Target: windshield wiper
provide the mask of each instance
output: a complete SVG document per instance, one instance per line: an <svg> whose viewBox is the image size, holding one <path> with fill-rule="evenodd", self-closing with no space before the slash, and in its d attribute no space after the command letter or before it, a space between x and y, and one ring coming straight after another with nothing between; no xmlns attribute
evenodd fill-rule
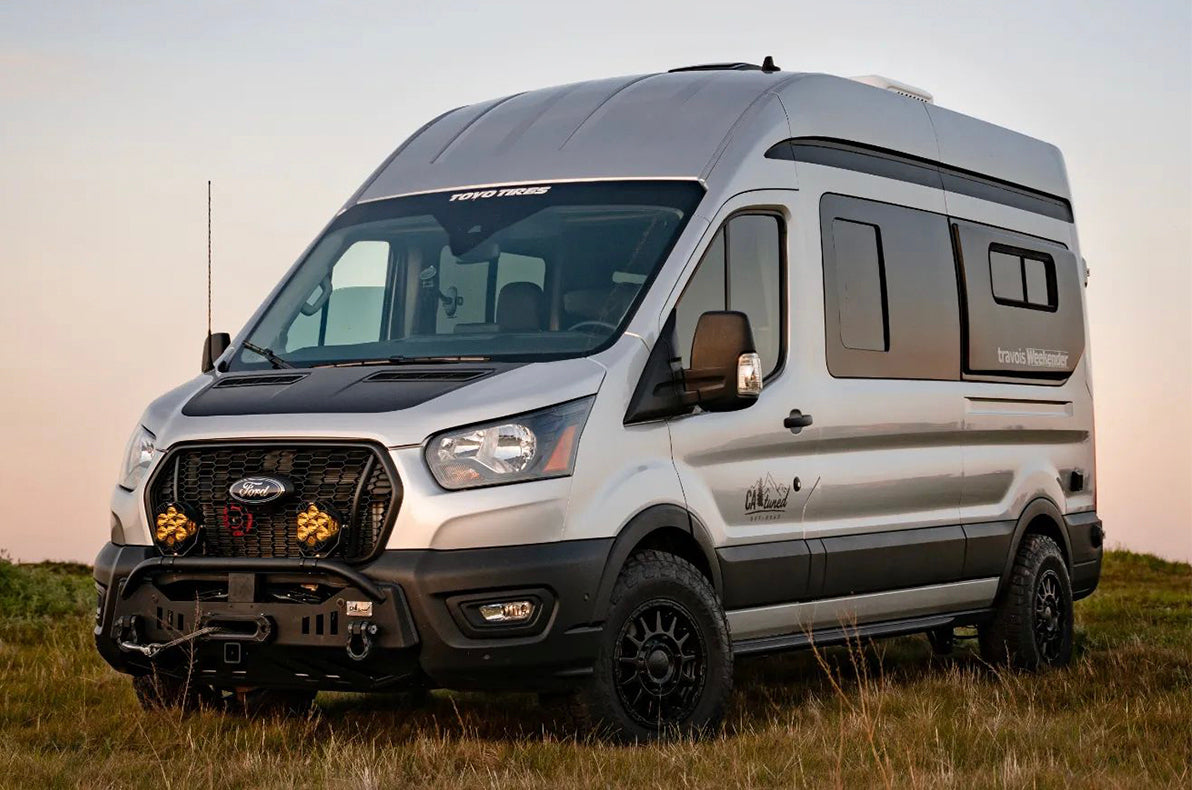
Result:
<svg viewBox="0 0 1192 790"><path fill-rule="evenodd" d="M243 341L241 346L265 358L271 365L273 369L289 368L293 368L294 366L268 348L264 348L247 341Z"/></svg>
<svg viewBox="0 0 1192 790"><path fill-rule="evenodd" d="M420 364L439 364L477 362L483 362L490 361L490 357L478 355L440 356L402 356L398 355L385 358L322 363L311 367L343 367L385 365L394 366Z"/></svg>

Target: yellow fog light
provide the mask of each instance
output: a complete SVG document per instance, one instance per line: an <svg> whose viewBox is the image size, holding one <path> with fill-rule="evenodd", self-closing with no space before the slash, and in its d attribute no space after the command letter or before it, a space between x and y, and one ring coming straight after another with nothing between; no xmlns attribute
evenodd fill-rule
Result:
<svg viewBox="0 0 1192 790"><path fill-rule="evenodd" d="M195 544L200 530L200 519L192 509L180 503L171 502L163 505L157 511L154 528L154 541L164 553L176 555L186 554Z"/></svg>
<svg viewBox="0 0 1192 790"><path fill-rule="evenodd" d="M304 555L317 556L330 553L335 547L343 530L340 520L333 510L315 502L306 502L296 516L296 535L300 550Z"/></svg>

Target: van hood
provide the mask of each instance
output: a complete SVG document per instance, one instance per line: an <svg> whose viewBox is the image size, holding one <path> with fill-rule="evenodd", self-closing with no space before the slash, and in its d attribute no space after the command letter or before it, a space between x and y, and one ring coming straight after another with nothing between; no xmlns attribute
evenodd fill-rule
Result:
<svg viewBox="0 0 1192 790"><path fill-rule="evenodd" d="M156 435L160 449L179 442L209 439L284 438L356 438L372 440L389 447L421 444L427 437L442 430L531 411L597 393L607 368L589 357L538 363L463 363L444 365L335 367L201 376L161 397L148 408L141 422Z"/></svg>

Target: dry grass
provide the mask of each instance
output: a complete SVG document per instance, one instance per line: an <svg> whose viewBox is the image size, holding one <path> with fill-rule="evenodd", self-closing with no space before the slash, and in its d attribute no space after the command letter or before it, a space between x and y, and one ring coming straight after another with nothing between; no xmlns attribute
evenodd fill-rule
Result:
<svg viewBox="0 0 1192 790"><path fill-rule="evenodd" d="M712 740L627 748L578 741L529 695L435 694L427 704L412 709L395 698L321 694L316 714L301 720L250 721L211 712L188 717L139 711L127 679L106 668L93 649L87 614L36 617L9 595L24 588L11 579L28 569L0 563L0 784L23 787L528 787L532 788L837 787L1189 787L1192 777L1192 567L1119 552L1107 556L1102 590L1078 606L1078 653L1071 669L1036 676L994 672L980 663L966 643L950 658L934 658L923 638L759 659L738 662L736 704L722 732ZM89 607L90 583L76 578L74 609ZM70 577L77 568L33 568L34 572Z"/></svg>

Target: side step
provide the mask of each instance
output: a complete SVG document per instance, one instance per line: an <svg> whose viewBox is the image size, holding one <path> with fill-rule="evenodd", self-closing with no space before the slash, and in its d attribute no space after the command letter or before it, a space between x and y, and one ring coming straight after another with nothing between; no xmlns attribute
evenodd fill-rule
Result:
<svg viewBox="0 0 1192 790"><path fill-rule="evenodd" d="M931 615L905 619L852 626L825 628L812 631L742 640L733 643L734 656L755 655L788 650L837 645L853 641L899 636L923 632L950 626L954 627L977 624L992 614L992 609L979 609L962 612Z"/></svg>

